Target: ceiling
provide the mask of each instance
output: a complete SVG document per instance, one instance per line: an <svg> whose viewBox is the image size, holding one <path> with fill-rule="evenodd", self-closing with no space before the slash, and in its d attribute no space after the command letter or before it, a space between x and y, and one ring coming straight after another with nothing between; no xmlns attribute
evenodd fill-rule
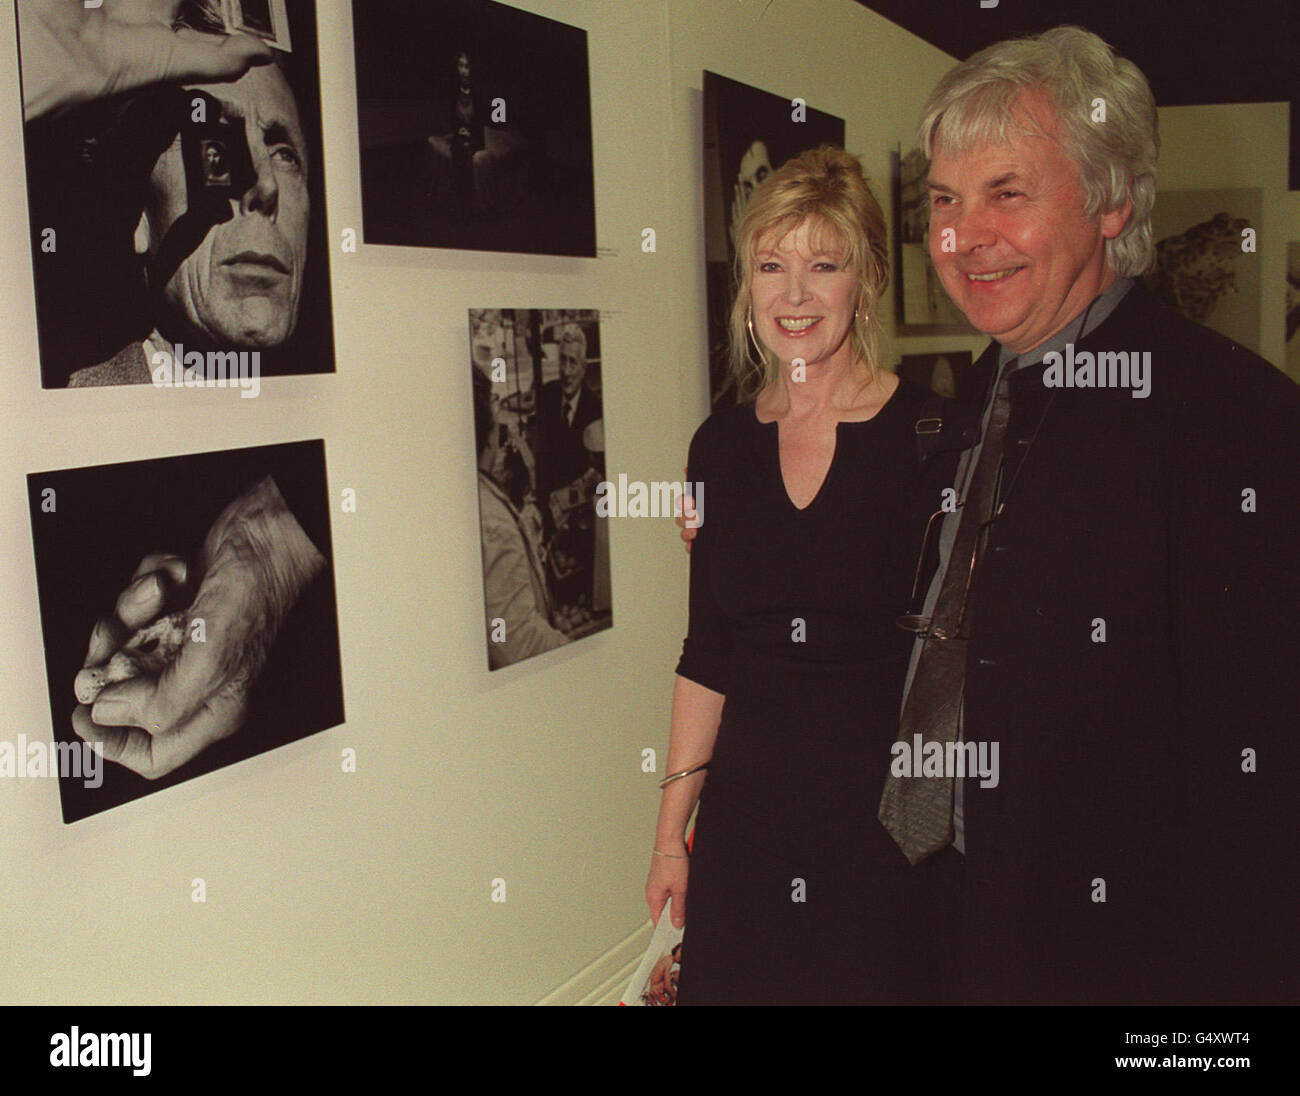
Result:
<svg viewBox="0 0 1300 1096"><path fill-rule="evenodd" d="M1300 7L1295 0L1180 0L1147 6L1140 0L1000 0L994 8L982 8L979 0L857 0L865 6L949 54L962 60L995 41L1036 33L1064 23L1078 24L1096 33L1145 72L1160 106L1253 102L1295 101L1300 74ZM1300 136L1291 125L1290 188L1300 190Z"/></svg>

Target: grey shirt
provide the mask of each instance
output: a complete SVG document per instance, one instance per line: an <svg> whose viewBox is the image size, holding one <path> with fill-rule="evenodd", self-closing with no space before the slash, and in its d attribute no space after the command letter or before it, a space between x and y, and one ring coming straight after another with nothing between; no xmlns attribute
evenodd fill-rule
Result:
<svg viewBox="0 0 1300 1096"><path fill-rule="evenodd" d="M1067 343L1076 342L1103 323L1135 283L1132 278L1118 278L1076 320L1069 323L1056 335L1039 346L1019 356L1005 346L999 346L997 377L989 388L981 422L980 440L962 454L955 474L954 487L958 498L964 497L968 478L978 463L995 395L1009 371L1016 371L1041 363L1049 352L1062 352ZM948 568L961 511L945 513L942 519L939 540L939 561L921 611L927 618L932 615ZM953 845L960 852L965 852L963 779L958 776L955 780L953 817L954 831ZM905 702L924 642L918 635L913 647L903 694ZM964 740L963 716L959 713L958 726L959 739Z"/></svg>

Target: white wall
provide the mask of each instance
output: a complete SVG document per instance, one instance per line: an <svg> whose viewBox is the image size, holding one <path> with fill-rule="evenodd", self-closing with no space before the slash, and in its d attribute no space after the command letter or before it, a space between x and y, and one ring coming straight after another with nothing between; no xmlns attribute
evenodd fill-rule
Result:
<svg viewBox="0 0 1300 1096"><path fill-rule="evenodd" d="M1257 263L1260 268L1260 332L1257 352L1277 366L1284 367L1285 348L1284 311L1287 240L1300 239L1300 223L1290 213L1296 194L1287 192L1287 148L1290 112L1288 103L1161 107L1159 117L1162 147L1159 165L1160 191L1244 188L1259 188L1262 192L1261 224L1257 227L1257 254L1243 254L1236 263Z"/></svg>
<svg viewBox="0 0 1300 1096"><path fill-rule="evenodd" d="M890 148L910 142L918 104L951 59L848 0L515 0L518 6L589 31L599 260L372 247L333 257L338 375L265 381L259 400L129 389L42 392L39 383L12 5L0 3L0 140L10 152L0 170L0 581L9 611L0 616L0 736L50 734L25 473L324 436L331 492L355 488L359 512L332 517L348 724L74 825L63 826L52 780L0 780L0 1001L15 1003L438 1002L519 1003L599 998L626 973L647 915L641 895L657 804L656 776L640 772L640 750L666 747L670 681L685 625L686 560L670 521L615 521L611 531L615 627L590 639L490 675L485 669L466 310L478 306L600 308L608 471L643 480L679 478L690 434L707 409L701 180L701 71L706 68L846 118L848 147L860 154L886 203ZM361 223L349 6L320 4L330 238ZM909 341L907 351L980 346L981 339ZM357 748L358 772L340 772L340 750ZM507 903L489 901L492 878L507 880ZM658 253L641 253L640 232L655 227ZM190 901L192 878L206 879L207 903Z"/></svg>

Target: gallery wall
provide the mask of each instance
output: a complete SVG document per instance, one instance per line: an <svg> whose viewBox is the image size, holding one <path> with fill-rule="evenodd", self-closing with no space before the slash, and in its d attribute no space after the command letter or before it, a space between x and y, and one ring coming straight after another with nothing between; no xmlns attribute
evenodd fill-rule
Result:
<svg viewBox="0 0 1300 1096"><path fill-rule="evenodd" d="M1286 363L1284 316L1287 241L1300 239L1300 212L1293 203L1297 194L1287 191L1287 166L1284 151L1288 142L1290 111L1287 103L1265 103L1160 108L1161 152L1159 182L1160 191L1257 191L1262 213L1257 230L1258 252L1235 259L1240 278L1246 263L1258 264L1259 296L1259 335L1254 350L1300 382L1300 373Z"/></svg>
<svg viewBox="0 0 1300 1096"><path fill-rule="evenodd" d="M0 736L49 737L50 719L25 476L31 472L320 438L325 440L347 723L71 825L63 824L54 780L0 779L0 999L8 1003L572 1003L616 998L645 938L644 882L662 773L643 771L643 750L666 751L671 678L685 626L686 561L670 519L612 519L613 628L492 674L484 660L481 567L466 315L471 307L600 309L607 473L645 481L678 479L692 432L707 410L700 140L704 68L845 118L848 143L888 201L889 151L910 144L919 103L952 59L849 0L517 0L515 6L588 31L598 242L596 260L432 249L340 245L346 229L362 230L350 6L319 4L326 181L338 373L264 380L257 400L228 391L40 389L25 178L16 153L0 171L0 305L5 363L0 385L0 586L9 596L0 623ZM1294 205L1284 194L1285 108L1258 108L1256 139L1236 180L1196 171L1202 107L1163 113L1170 176L1188 187L1269 186L1265 227L1294 228ZM0 3L0 142L23 147L13 7ZM942 336L887 343L887 354L980 348L978 337ZM1280 307L1282 250L1271 251L1264 272L1264 312ZM1282 336L1261 332L1262 352L1280 361ZM643 229L655 229L656 251L642 250ZM355 513L340 506L344 490L355 491ZM341 763L355 749L355 773Z"/></svg>

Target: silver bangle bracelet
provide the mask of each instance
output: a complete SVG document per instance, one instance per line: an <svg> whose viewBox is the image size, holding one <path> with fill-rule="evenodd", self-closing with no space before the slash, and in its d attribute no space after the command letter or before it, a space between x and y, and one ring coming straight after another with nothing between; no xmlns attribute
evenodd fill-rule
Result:
<svg viewBox="0 0 1300 1096"><path fill-rule="evenodd" d="M710 764L706 762L692 768L670 775L660 782L658 786L662 789L672 782L683 779L702 771L706 771Z"/></svg>

